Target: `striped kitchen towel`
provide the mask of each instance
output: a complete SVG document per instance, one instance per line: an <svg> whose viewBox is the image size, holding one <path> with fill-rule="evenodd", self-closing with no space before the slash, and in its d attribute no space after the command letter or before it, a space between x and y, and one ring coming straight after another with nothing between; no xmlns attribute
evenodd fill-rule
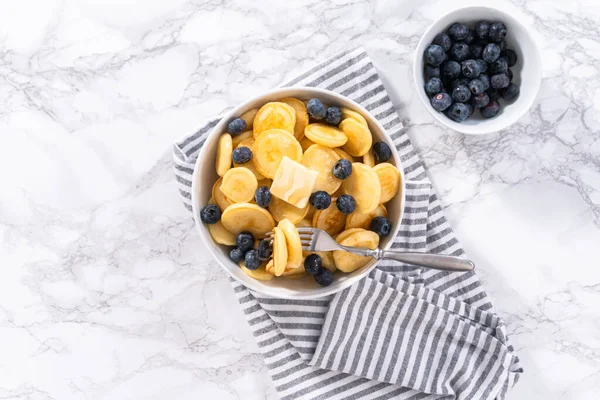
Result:
<svg viewBox="0 0 600 400"><path fill-rule="evenodd" d="M516 382L522 370L506 335L504 323L495 313L475 273L453 273L417 268L385 260L364 279L340 293L317 300L287 300L268 297L251 291L233 279L232 285L254 334L278 393L282 399L501 399ZM384 127L398 149L407 181L405 215L392 248L462 256L464 253L447 222L422 164L367 53L361 48L335 56L283 86L315 86L335 91L360 103L375 116ZM174 145L175 175L184 204L191 211L191 177L197 155L207 135L220 119L216 118L205 124L195 133Z"/></svg>

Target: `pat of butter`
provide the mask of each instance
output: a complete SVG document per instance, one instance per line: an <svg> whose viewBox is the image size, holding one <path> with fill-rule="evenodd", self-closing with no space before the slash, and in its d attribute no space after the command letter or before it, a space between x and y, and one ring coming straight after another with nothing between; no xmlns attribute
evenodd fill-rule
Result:
<svg viewBox="0 0 600 400"><path fill-rule="evenodd" d="M309 169L303 165L289 158L284 156L278 167L271 186L270 191L273 195L286 202L293 205L298 208L303 208L308 204L309 198L312 193L318 172Z"/></svg>

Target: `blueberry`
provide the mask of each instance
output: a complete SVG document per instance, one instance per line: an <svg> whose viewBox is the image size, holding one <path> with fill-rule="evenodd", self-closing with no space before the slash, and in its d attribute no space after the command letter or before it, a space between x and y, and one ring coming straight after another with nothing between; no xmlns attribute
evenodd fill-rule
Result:
<svg viewBox="0 0 600 400"><path fill-rule="evenodd" d="M507 42L504 40L503 40L499 42L498 41L498 45L501 51L501 52L507 50Z"/></svg>
<svg viewBox="0 0 600 400"><path fill-rule="evenodd" d="M305 271L310 275L316 275L322 267L322 261L321 257L317 254L310 254L305 258L304 265Z"/></svg>
<svg viewBox="0 0 600 400"><path fill-rule="evenodd" d="M458 61L462 61L468 58L470 53L469 45L463 42L457 42L452 45L450 52L450 55L453 60Z"/></svg>
<svg viewBox="0 0 600 400"><path fill-rule="evenodd" d="M248 251L254 247L254 238L252 234L252 233L246 231L239 233L236 239L236 244L237 248L244 252Z"/></svg>
<svg viewBox="0 0 600 400"><path fill-rule="evenodd" d="M259 242L259 244L257 248L257 255L259 259L259 260L264 261L268 260L271 256L273 252L273 248L271 243L268 239L264 239Z"/></svg>
<svg viewBox="0 0 600 400"><path fill-rule="evenodd" d="M463 40L465 43L470 44L474 42L475 38L474 33L472 29L469 29L467 37Z"/></svg>
<svg viewBox="0 0 600 400"><path fill-rule="evenodd" d="M270 204L272 199L271 191L270 193L269 187L265 186L261 186L259 187L258 187L255 193L254 197L256 204L263 208L267 208Z"/></svg>
<svg viewBox="0 0 600 400"><path fill-rule="evenodd" d="M519 95L520 91L519 86L513 83L512 83L507 87L505 88L500 91L501 94L503 99L510 103L514 101Z"/></svg>
<svg viewBox="0 0 600 400"><path fill-rule="evenodd" d="M246 268L250 270L257 270L261 263L261 261L258 256L257 250L252 249L247 252L246 253L244 259Z"/></svg>
<svg viewBox="0 0 600 400"><path fill-rule="evenodd" d="M227 127L227 132L233 136L237 136L243 132L246 128L247 125L245 121L241 118L236 118L230 122Z"/></svg>
<svg viewBox="0 0 600 400"><path fill-rule="evenodd" d="M480 75L481 71L481 69L479 65L475 60L471 59L462 62L462 74L467 78L475 78Z"/></svg>
<svg viewBox="0 0 600 400"><path fill-rule="evenodd" d="M483 48L482 58L486 63L491 63L497 60L500 55L500 49L498 45L494 43L490 43Z"/></svg>
<svg viewBox="0 0 600 400"><path fill-rule="evenodd" d="M505 26L502 22L495 22L490 25L489 32L489 40L493 42L499 42L503 40L507 33L507 30Z"/></svg>
<svg viewBox="0 0 600 400"><path fill-rule="evenodd" d="M433 43L432 45L428 46L424 53L424 58L426 63L433 66L437 66L441 64L444 60L444 51L442 47Z"/></svg>
<svg viewBox="0 0 600 400"><path fill-rule="evenodd" d="M467 119L471 115L473 111L473 107L471 105L463 103L453 103L447 111L446 113L448 117L456 122L461 122Z"/></svg>
<svg viewBox="0 0 600 400"><path fill-rule="evenodd" d="M443 89L443 85L442 81L438 78L430 78L425 84L425 89L426 93L430 96L432 96L442 91Z"/></svg>
<svg viewBox="0 0 600 400"><path fill-rule="evenodd" d="M505 88L506 87L510 84L510 80L507 74L502 73L500 74L492 75L490 79L491 87L497 89Z"/></svg>
<svg viewBox="0 0 600 400"><path fill-rule="evenodd" d="M506 73L507 73L508 76L510 81L512 81L513 77L513 73L511 69L509 68Z"/></svg>
<svg viewBox="0 0 600 400"><path fill-rule="evenodd" d="M326 113L325 117L325 121L330 124L333 125L337 126L341 122L342 116L342 115L341 111L339 107L331 106L333 107L328 107Z"/></svg>
<svg viewBox="0 0 600 400"><path fill-rule="evenodd" d="M457 87L453 89L452 94L452 99L456 102L464 103L468 101L470 101L469 100L471 96L471 92L468 86L464 85L458 85Z"/></svg>
<svg viewBox="0 0 600 400"><path fill-rule="evenodd" d="M438 111L442 111L448 108L452 104L452 100L451 96L446 93L440 93L431 98L431 103L433 108Z"/></svg>
<svg viewBox="0 0 600 400"><path fill-rule="evenodd" d="M470 90L473 95L477 95L483 93L485 90L484 83L478 78L471 80L468 85Z"/></svg>
<svg viewBox="0 0 600 400"><path fill-rule="evenodd" d="M501 57L497 59L497 60L490 64L490 70L491 74L506 73L508 70L508 62L505 58Z"/></svg>
<svg viewBox="0 0 600 400"><path fill-rule="evenodd" d="M424 68L424 76L426 81L430 80L432 78L439 78L441 75L440 71L440 67L435 67L428 65L427 64Z"/></svg>
<svg viewBox="0 0 600 400"><path fill-rule="evenodd" d="M332 172L335 177L342 180L347 178L351 175L352 171L352 164L349 160L342 158L336 162L333 168Z"/></svg>
<svg viewBox="0 0 600 400"><path fill-rule="evenodd" d="M484 74L482 74L477 78L483 83L484 87L484 91L490 88L490 81L488 75Z"/></svg>
<svg viewBox="0 0 600 400"><path fill-rule="evenodd" d="M484 92L481 93L476 95L471 96L471 105L475 108L481 108L485 106L489 103L489 96Z"/></svg>
<svg viewBox="0 0 600 400"><path fill-rule="evenodd" d="M240 261L244 260L245 252L235 247L231 249L229 255L231 260L237 263L242 262Z"/></svg>
<svg viewBox="0 0 600 400"><path fill-rule="evenodd" d="M480 112L483 117L486 118L491 118L496 116L500 110L500 105L498 101L496 100L490 100L490 101L487 106L480 108Z"/></svg>
<svg viewBox="0 0 600 400"><path fill-rule="evenodd" d="M488 41L489 37L490 23L487 21L480 21L475 24L474 30L475 34L479 39Z"/></svg>
<svg viewBox="0 0 600 400"><path fill-rule="evenodd" d="M476 60L480 67L481 73L485 73L488 69L488 64L483 59L480 59Z"/></svg>
<svg viewBox="0 0 600 400"><path fill-rule="evenodd" d="M448 61L442 65L442 76L446 78L453 79L457 78L460 76L461 72L461 67L459 63L455 61Z"/></svg>
<svg viewBox="0 0 600 400"><path fill-rule="evenodd" d="M448 58L448 53L446 52L444 52L443 57L442 63L448 61L449 57Z"/></svg>
<svg viewBox="0 0 600 400"><path fill-rule="evenodd" d="M433 40L432 43L441 46L444 51L449 51L452 44L452 42L450 38L447 34L443 33L439 33Z"/></svg>
<svg viewBox="0 0 600 400"><path fill-rule="evenodd" d="M468 85L470 81L469 79L465 78L460 78L456 79L451 82L452 86L452 89L454 89L459 86L462 85Z"/></svg>
<svg viewBox="0 0 600 400"><path fill-rule="evenodd" d="M373 153L374 159L376 163L386 162L387 161L391 158L392 154L390 147L384 142L377 142L373 144Z"/></svg>
<svg viewBox="0 0 600 400"><path fill-rule="evenodd" d="M253 155L251 149L245 146L242 146L235 149L232 154L232 159L234 163L238 164L242 164L246 163L251 160Z"/></svg>
<svg viewBox="0 0 600 400"><path fill-rule="evenodd" d="M331 204L331 198L329 194L327 192L323 191L319 191L312 193L309 200L312 205L318 210L320 210L327 209Z"/></svg>
<svg viewBox="0 0 600 400"><path fill-rule="evenodd" d="M334 277L334 273L329 270L325 268L321 268L314 277L315 281L319 284L323 286L329 286L332 282L333 284Z"/></svg>
<svg viewBox="0 0 600 400"><path fill-rule="evenodd" d="M474 44L470 44L469 49L470 47L470 57L474 59L480 59L483 51L484 45L480 43L472 43Z"/></svg>
<svg viewBox="0 0 600 400"><path fill-rule="evenodd" d="M501 56L506 58L508 62L508 67L513 67L516 63L518 59L516 52L510 49L507 49L501 52Z"/></svg>
<svg viewBox="0 0 600 400"><path fill-rule="evenodd" d="M220 221L221 215L221 211L219 207L215 204L208 204L202 209L200 213L201 221L206 224L214 224Z"/></svg>
<svg viewBox="0 0 600 400"><path fill-rule="evenodd" d="M469 28L465 25L461 23L454 23L448 30L448 34L453 40L458 41L463 40L468 37L469 32Z"/></svg>
<svg viewBox="0 0 600 400"><path fill-rule="evenodd" d="M500 92L496 89L491 88L485 91L487 92L489 99L490 97L490 101L497 101L501 96Z"/></svg>
<svg viewBox="0 0 600 400"><path fill-rule="evenodd" d="M391 231L391 223L386 217L382 216L378 216L373 218L370 224L370 230L376 233L381 237L387 236Z"/></svg>
<svg viewBox="0 0 600 400"><path fill-rule="evenodd" d="M306 106L307 108L308 114L313 118L317 120L321 120L321 119L325 118L327 112L326 108L321 101L315 98L309 100Z"/></svg>
<svg viewBox="0 0 600 400"><path fill-rule="evenodd" d="M356 207L356 202L354 198L350 195L344 194L339 197L336 201L336 205L339 211L346 215L350 214L355 211Z"/></svg>

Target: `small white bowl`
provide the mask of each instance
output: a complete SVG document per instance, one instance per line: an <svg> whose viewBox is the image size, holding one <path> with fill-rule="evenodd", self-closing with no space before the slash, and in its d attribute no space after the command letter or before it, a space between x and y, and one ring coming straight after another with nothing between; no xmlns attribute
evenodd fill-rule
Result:
<svg viewBox="0 0 600 400"><path fill-rule="evenodd" d="M540 53L531 33L525 25L512 15L495 8L475 6L455 10L445 15L431 25L422 36L414 54L413 73L417 94L427 109L439 122L448 127L459 132L476 135L496 132L504 129L513 124L524 115L534 102L540 87L542 72L542 63ZM424 90L424 81L423 70L424 66L423 53L437 34L444 32L455 22L465 23L471 27L479 20L498 21L504 23L507 29L506 39L508 47L516 52L518 59L517 64L511 68L514 75L513 82L520 87L520 95L514 103L507 104L501 100L501 110L496 117L489 119L483 118L477 110L465 121L458 123L450 119L444 114L435 110L431 105L430 99Z"/></svg>
<svg viewBox="0 0 600 400"><path fill-rule="evenodd" d="M200 211L207 203L211 196L212 188L218 178L215 169L216 148L220 135L226 131L226 125L234 118L251 109L258 108L268 102L288 97L292 97L304 100L318 98L326 104L349 108L358 112L365 117L375 141L384 141L390 146L392 153L391 163L398 167L401 175L401 187L398 195L386 204L389 219L393 225L393 231L380 241L380 248L388 249L397 233L402 219L405 199L405 180L399 156L393 143L377 120L364 108L355 102L334 92L322 89L306 87L294 87L273 90L243 103L226 114L212 130L202 148L195 165L192 181L192 203L194 220L202 239L215 259L228 274L252 290L273 297L295 299L304 299L317 298L338 292L358 281L369 273L378 263L375 259L363 267L351 273L336 272L334 282L329 286L325 287L318 285L310 275L300 279L278 278L267 281L256 280L246 275L229 257L229 247L217 244L212 238L207 228L199 218Z"/></svg>

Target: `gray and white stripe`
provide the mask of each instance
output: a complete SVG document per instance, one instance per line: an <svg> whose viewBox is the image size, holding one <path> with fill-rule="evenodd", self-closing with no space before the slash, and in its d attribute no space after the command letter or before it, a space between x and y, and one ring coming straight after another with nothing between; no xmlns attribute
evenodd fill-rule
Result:
<svg viewBox="0 0 600 400"><path fill-rule="evenodd" d="M512 348L508 343L503 322L494 313L488 298L475 274L460 274L426 270L391 262L382 262L368 277L338 294L318 300L288 300L269 298L253 292L232 279L232 285L263 355L277 391L282 399L501 399L516 382L522 370ZM336 91L358 102L378 118L398 149L407 181L405 215L398 234L393 243L393 248L457 255L464 254L445 217L422 164L369 57L362 48L339 54L282 86L314 86ZM215 118L204 124L191 135L174 145L175 176L184 205L191 211L191 177L197 155L208 134L220 118Z"/></svg>

